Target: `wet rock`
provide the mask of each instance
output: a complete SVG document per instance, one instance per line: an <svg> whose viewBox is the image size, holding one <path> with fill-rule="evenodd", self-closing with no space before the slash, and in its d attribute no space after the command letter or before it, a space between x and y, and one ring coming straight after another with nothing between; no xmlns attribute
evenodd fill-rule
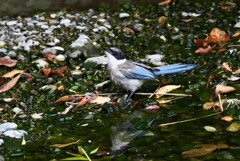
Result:
<svg viewBox="0 0 240 161"><path fill-rule="evenodd" d="M75 51L69 54L69 57L72 58L76 58L81 55L81 51L77 50L78 51Z"/></svg>
<svg viewBox="0 0 240 161"><path fill-rule="evenodd" d="M16 138L20 139L21 138L25 135L27 135L27 132L23 130L9 130L5 132L4 131L3 135L8 136L12 138Z"/></svg>
<svg viewBox="0 0 240 161"><path fill-rule="evenodd" d="M62 24L67 27L70 25L71 21L70 19L61 19L60 24Z"/></svg>
<svg viewBox="0 0 240 161"><path fill-rule="evenodd" d="M4 122L6 123L0 124L0 132L4 132L11 129L17 129L17 127L18 127L16 123L8 122Z"/></svg>
<svg viewBox="0 0 240 161"><path fill-rule="evenodd" d="M7 22L7 24L8 26L12 26L17 24L17 21L11 21Z"/></svg>
<svg viewBox="0 0 240 161"><path fill-rule="evenodd" d="M16 107L12 109L12 113L13 112L16 114L23 112L23 110L18 107Z"/></svg>
<svg viewBox="0 0 240 161"><path fill-rule="evenodd" d="M138 24L140 23L134 25L134 30L138 31L142 31L144 26L143 24Z"/></svg>
<svg viewBox="0 0 240 161"><path fill-rule="evenodd" d="M71 46L73 48L83 48L81 47L86 46L84 45L90 42L90 38L86 35L84 34L80 34L77 40L72 43Z"/></svg>
<svg viewBox="0 0 240 161"><path fill-rule="evenodd" d="M0 139L0 146L4 144L4 140L2 139ZM6 159L2 158L4 157L0 155L0 160L3 161Z"/></svg>
<svg viewBox="0 0 240 161"><path fill-rule="evenodd" d="M40 52L43 54L48 54L46 53L56 54L56 50L53 48L46 48Z"/></svg>
<svg viewBox="0 0 240 161"><path fill-rule="evenodd" d="M12 58L16 57L17 55L15 51L10 51L7 53L7 57L8 56Z"/></svg>
<svg viewBox="0 0 240 161"><path fill-rule="evenodd" d="M98 57L94 57L86 59L84 63L93 62L97 64L104 65L106 65L108 62L108 58L104 56L100 56Z"/></svg>
<svg viewBox="0 0 240 161"><path fill-rule="evenodd" d="M26 37L25 36L21 36L17 38L13 41L16 43L18 43L26 40Z"/></svg>

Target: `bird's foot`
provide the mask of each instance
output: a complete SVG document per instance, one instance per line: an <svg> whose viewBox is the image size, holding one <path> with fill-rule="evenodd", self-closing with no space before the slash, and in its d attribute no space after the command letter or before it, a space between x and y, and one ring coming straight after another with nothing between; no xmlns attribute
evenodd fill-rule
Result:
<svg viewBox="0 0 240 161"><path fill-rule="evenodd" d="M126 108L131 106L131 98L130 100L129 95L124 95L122 99L121 97L121 100L119 102L120 107L122 108Z"/></svg>

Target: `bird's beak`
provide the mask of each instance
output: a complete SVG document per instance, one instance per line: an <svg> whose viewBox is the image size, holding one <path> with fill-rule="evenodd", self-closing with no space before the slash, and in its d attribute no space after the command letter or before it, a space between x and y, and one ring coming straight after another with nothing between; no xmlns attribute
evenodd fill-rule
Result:
<svg viewBox="0 0 240 161"><path fill-rule="evenodd" d="M107 53L111 53L110 48L106 47L102 47L103 50L109 52Z"/></svg>

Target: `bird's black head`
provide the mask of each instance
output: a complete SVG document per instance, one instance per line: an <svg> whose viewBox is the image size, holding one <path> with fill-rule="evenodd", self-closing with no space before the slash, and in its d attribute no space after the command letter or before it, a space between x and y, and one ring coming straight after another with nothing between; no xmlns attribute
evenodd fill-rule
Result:
<svg viewBox="0 0 240 161"><path fill-rule="evenodd" d="M118 48L114 47L103 47L103 49L107 52L112 55L118 60L126 59L126 56L123 52L123 51Z"/></svg>

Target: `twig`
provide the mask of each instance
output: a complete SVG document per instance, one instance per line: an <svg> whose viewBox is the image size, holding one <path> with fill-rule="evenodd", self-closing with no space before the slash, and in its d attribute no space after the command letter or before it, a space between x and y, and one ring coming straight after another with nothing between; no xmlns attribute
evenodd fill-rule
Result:
<svg viewBox="0 0 240 161"><path fill-rule="evenodd" d="M220 94L218 94L218 96L220 107L221 112L223 112L223 109L222 102Z"/></svg>
<svg viewBox="0 0 240 161"><path fill-rule="evenodd" d="M189 122L189 121L193 121L201 119L212 116L222 113L222 112L223 111L212 114L200 117L186 120L179 121L167 123L162 124L158 125L161 127L171 125L182 123Z"/></svg>

